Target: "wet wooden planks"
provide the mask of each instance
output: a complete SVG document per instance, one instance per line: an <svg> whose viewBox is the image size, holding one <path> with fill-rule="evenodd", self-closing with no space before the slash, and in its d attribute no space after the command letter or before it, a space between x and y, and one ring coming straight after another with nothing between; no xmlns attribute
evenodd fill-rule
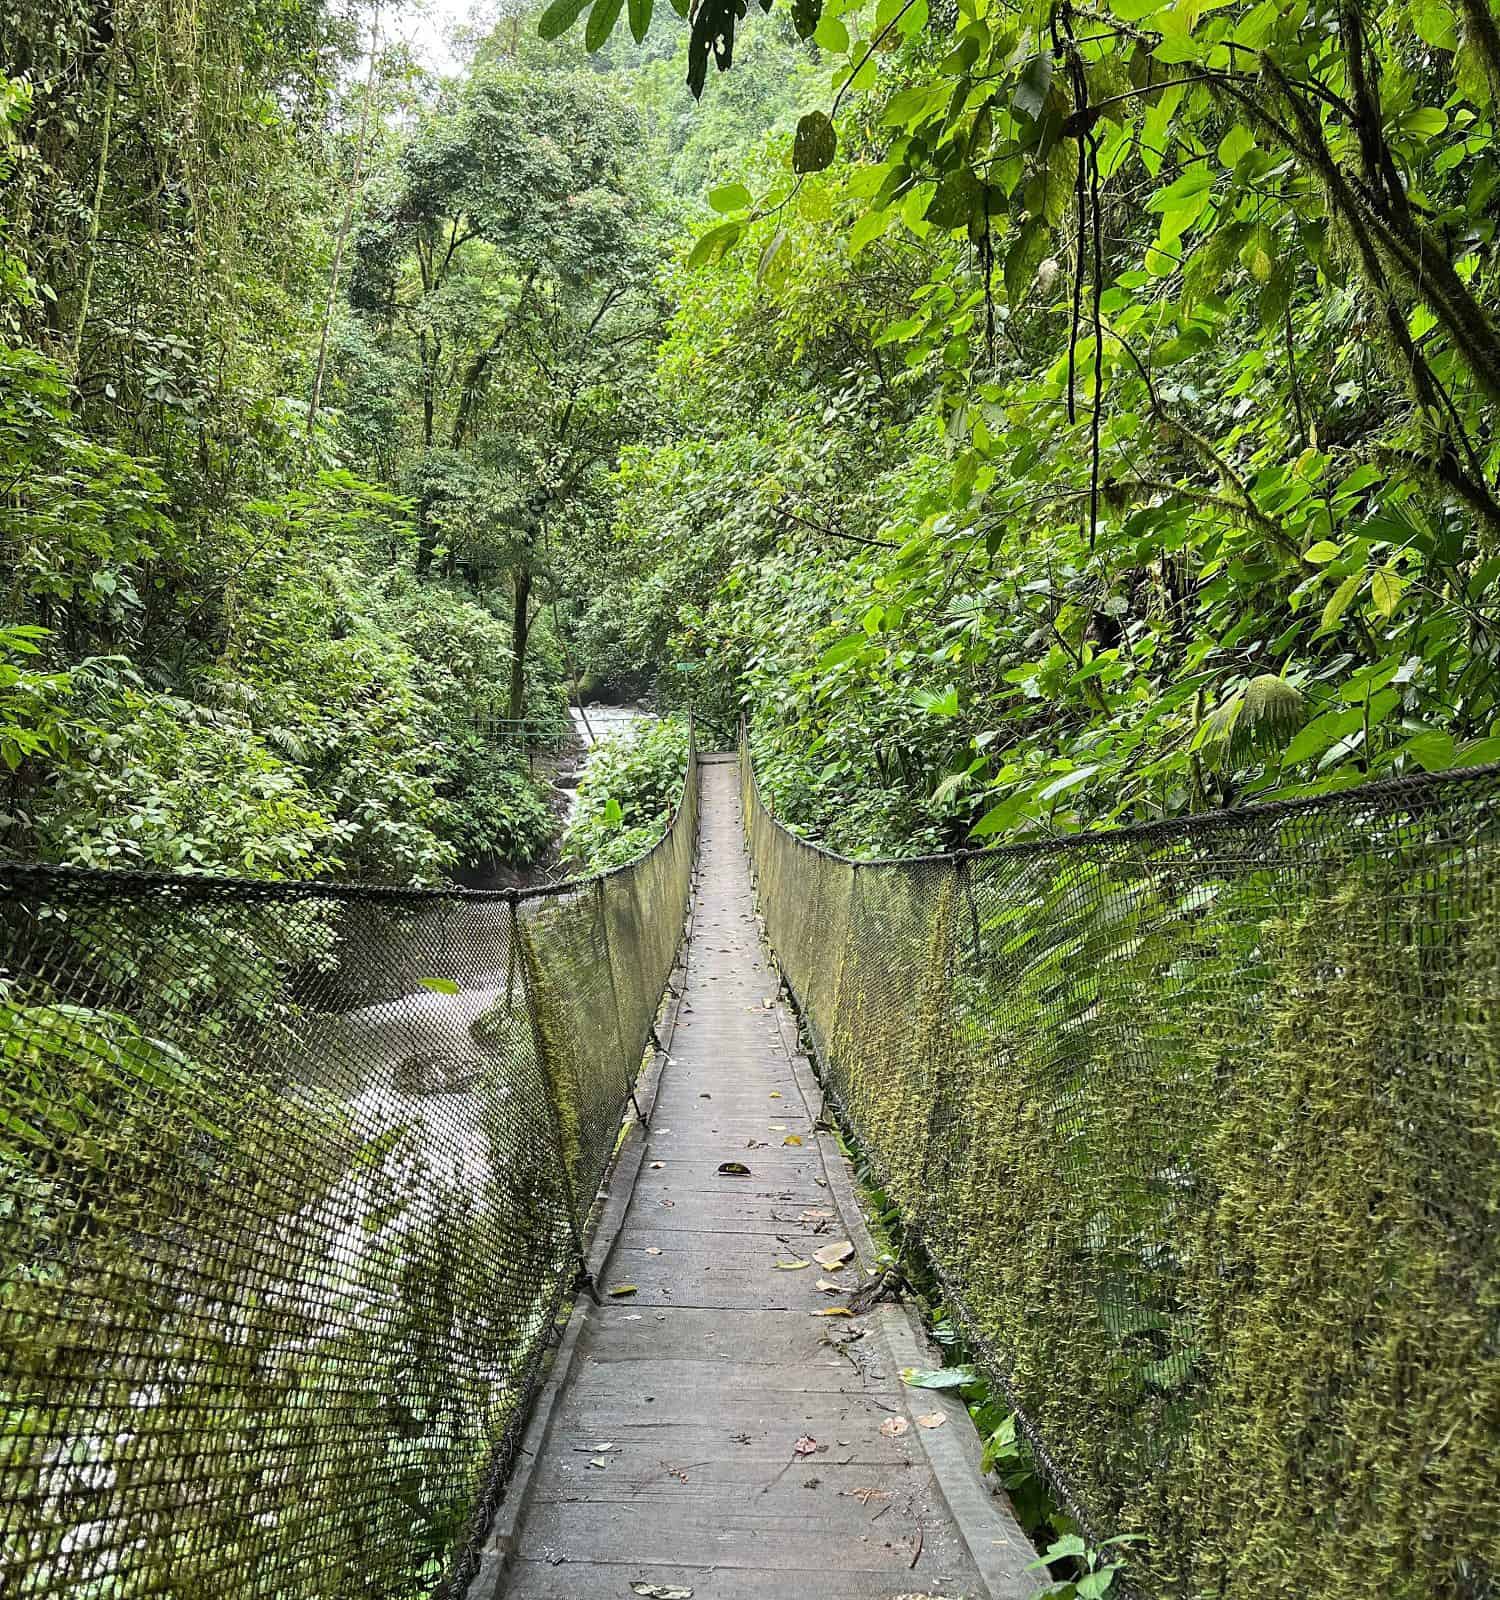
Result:
<svg viewBox="0 0 1500 1600"><path fill-rule="evenodd" d="M980 1595L983 1586L937 1488L916 1432L915 1415L875 1320L814 1316L843 1299L818 1290L819 1278L854 1283L858 1266L781 1268L847 1236L772 1007L775 977L758 937L741 831L735 767L725 762L703 766L701 855L694 936L670 1062L663 1073L639 1180L600 1286L607 1303L590 1310L530 1488L506 1600L579 1600L632 1595L633 1583L688 1586L698 1600L747 1600L796 1595L811 1600L888 1600L900 1594ZM749 1167L748 1177L721 1174L727 1161ZM608 1291L629 1284L635 1293L612 1299Z"/></svg>

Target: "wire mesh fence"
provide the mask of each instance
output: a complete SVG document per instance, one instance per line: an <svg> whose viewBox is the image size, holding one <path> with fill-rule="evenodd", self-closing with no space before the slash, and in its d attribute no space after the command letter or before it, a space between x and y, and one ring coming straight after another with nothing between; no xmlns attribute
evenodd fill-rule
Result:
<svg viewBox="0 0 1500 1600"><path fill-rule="evenodd" d="M1056 1488L1091 1538L1144 1533L1129 1562L1133 1589L1158 1596L1485 1597L1500 1593L1500 782L1495 770L1375 784L1333 797L968 855L855 864L796 838L767 813L742 743L744 813L767 932L810 1034L826 1088L931 1261L980 1361L1003 1385Z"/></svg>
<svg viewBox="0 0 1500 1600"><path fill-rule="evenodd" d="M697 785L691 750L682 801L661 843L632 865L535 892L424 891L99 873L0 864L0 1596L202 1600L390 1600L463 1592L514 1451L548 1338L581 1265L580 1239L650 1035L684 922L696 832Z"/></svg>

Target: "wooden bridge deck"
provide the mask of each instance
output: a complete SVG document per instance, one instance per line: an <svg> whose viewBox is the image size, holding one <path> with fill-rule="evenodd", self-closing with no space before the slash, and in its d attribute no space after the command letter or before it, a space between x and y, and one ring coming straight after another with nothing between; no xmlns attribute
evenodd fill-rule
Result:
<svg viewBox="0 0 1500 1600"><path fill-rule="evenodd" d="M733 764L711 759L702 768L701 857L694 930L671 1057L663 1071L638 1181L600 1283L604 1305L588 1309L522 1501L506 1600L586 1600L677 1588L705 1600L795 1595L810 1600L927 1595L980 1597L990 1594L935 1478L917 1416L940 1412L953 1433L968 1425L960 1410L901 1384L887 1316L818 1317L848 1297L818 1289L820 1278L851 1285L865 1274L858 1260L829 1272L812 1260L814 1252L852 1237L837 1198L848 1183L829 1171L777 1017L775 976L757 934ZM742 1163L749 1176L725 1175L723 1163Z"/></svg>

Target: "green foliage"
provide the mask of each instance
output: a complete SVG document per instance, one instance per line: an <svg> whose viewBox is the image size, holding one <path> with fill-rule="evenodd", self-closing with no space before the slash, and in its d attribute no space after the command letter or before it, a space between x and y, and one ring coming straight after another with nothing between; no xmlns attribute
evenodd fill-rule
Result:
<svg viewBox="0 0 1500 1600"><path fill-rule="evenodd" d="M137 550L119 563L106 605L97 576L85 599L60 595L49 564L19 561L18 580L29 583L31 615L53 615L67 601L67 639L131 653L85 656L64 673L30 674L9 699L25 719L14 724L9 849L77 862L308 877L334 872L431 882L457 860L532 859L546 842L547 816L539 787L472 735L475 719L503 709L510 688L509 628L470 593L413 582L409 569L412 540L401 502L344 474L324 474L313 489L255 501L176 558L168 587L155 552ZM175 682L157 688L133 662L151 650L173 656ZM65 658L54 630L22 640L25 648ZM148 608L127 598L152 593L176 597ZM71 556L56 572L79 570Z"/></svg>
<svg viewBox="0 0 1500 1600"><path fill-rule="evenodd" d="M481 864L497 862L526 866L542 858L553 841L554 823L547 785L539 783L523 766L499 764L493 749L480 742L475 750L459 750L458 772L450 782L455 795L450 833L462 862Z"/></svg>
<svg viewBox="0 0 1500 1600"><path fill-rule="evenodd" d="M626 382L654 328L655 221L633 152L640 142L639 124L623 99L591 73L525 73L497 62L477 67L453 109L430 116L407 147L379 206L357 233L350 303L371 322L371 337L404 382L398 468L417 499L419 573L437 566L484 584L503 573L511 585L511 718L526 713L528 645L537 602L557 598L557 558L598 518L607 467L640 421L627 400Z"/></svg>
<svg viewBox="0 0 1500 1600"><path fill-rule="evenodd" d="M139 588L144 567L177 554L172 526L164 515L165 486L155 471L122 451L87 438L68 409L69 378L59 364L30 349L0 347L0 454L14 487L0 505L0 541L9 559L8 601L13 611L34 611L47 619L65 608L106 638L137 638L148 596Z"/></svg>
<svg viewBox="0 0 1500 1600"><path fill-rule="evenodd" d="M1124 1535L1105 1540L1097 1547L1091 1546L1078 1534L1067 1534L1051 1542L1041 1559L1029 1564L1029 1568L1046 1570L1059 1566L1073 1573L1069 1577L1048 1584L1036 1592L1041 1596L1051 1596L1058 1600L1097 1600L1113 1587L1115 1578L1125 1565L1122 1548L1141 1536Z"/></svg>
<svg viewBox="0 0 1500 1600"><path fill-rule="evenodd" d="M741 158L735 207L700 234L657 374L674 407L672 437L625 465L620 564L669 697L684 663L715 702L753 706L783 812L844 846L888 851L1148 819L1262 796L1325 792L1376 775L1487 761L1500 754L1494 639L1494 271L1493 29L1482 13L1249 4L1192 14L1122 5L1072 33L1037 7L962 4L951 22L920 28L917 7L824 8L818 25L840 145L826 171L802 171L792 139ZM1280 684L1287 714L1259 716L1268 684Z"/></svg>
<svg viewBox="0 0 1500 1600"><path fill-rule="evenodd" d="M316 798L296 769L269 750L243 718L206 712L184 700L123 687L110 705L108 727L83 732L42 803L34 841L45 856L78 865L233 871L256 876L321 876L334 870L354 829L319 811Z"/></svg>
<svg viewBox="0 0 1500 1600"><path fill-rule="evenodd" d="M650 848L662 835L681 798L688 749L686 724L668 717L627 734L601 739L591 750L579 788L577 808L563 839L564 855L591 872L624 864Z"/></svg>
<svg viewBox="0 0 1500 1600"><path fill-rule="evenodd" d="M65 703L73 688L73 676L66 672L41 672L33 664L47 631L34 626L0 627L0 761L14 773L27 758L65 751L67 741Z"/></svg>
<svg viewBox="0 0 1500 1600"><path fill-rule="evenodd" d="M152 0L132 0L105 16L77 6L11 8L0 23L0 169L7 179L0 221L0 545L9 601L0 684L0 851L83 863L283 876L338 874L433 882L458 864L535 858L546 842L545 791L472 736L475 720L507 708L519 678L512 598L479 571L429 591L412 581L430 524L387 487L402 471L392 436L402 421L373 392L392 375L337 310L344 236L397 156L388 118L405 69L378 53L363 84L340 84L353 30L316 0L298 0L271 17L233 4L207 27ZM608 206L570 207L567 169L554 199L574 230L565 273L587 272L587 254L620 222ZM532 671L533 717L556 715L560 702L558 645L544 628ZM455 460L454 536L476 518L472 467ZM315 365L322 407L299 398ZM357 350L363 366L352 384L340 365ZM344 191L346 219L327 200Z"/></svg>

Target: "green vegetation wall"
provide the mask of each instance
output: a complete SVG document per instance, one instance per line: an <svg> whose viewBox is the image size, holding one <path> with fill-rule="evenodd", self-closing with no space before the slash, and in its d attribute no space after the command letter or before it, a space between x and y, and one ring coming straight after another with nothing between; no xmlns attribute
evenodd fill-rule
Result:
<svg viewBox="0 0 1500 1600"><path fill-rule="evenodd" d="M0 671L0 854L89 864L434 882L456 869L532 862L551 842L549 796L515 757L474 731L507 714L562 732L567 650L556 550L600 521L601 481L633 425L614 387L652 314L650 194L630 182L633 112L594 76L493 67L472 82L438 83L391 42L378 12L302 0L275 11L235 4L205 12L144 0L89 7L67 3L11 7L0 21L0 560L5 576ZM460 254L448 295L420 327L380 317L368 235L409 201L402 227L443 197L414 198L440 149L464 151L462 205L498 182L528 129L534 154L508 225ZM547 164L558 126L577 110L594 118L590 158ZM565 289L573 316L538 369L528 345ZM611 346L574 350L584 329Z"/></svg>
<svg viewBox="0 0 1500 1600"><path fill-rule="evenodd" d="M1203 810L1249 798L1336 790L1367 777L1483 762L1496 756L1496 399L1500 394L1494 203L1500 30L1486 0L1266 0L1206 8L1121 2L1089 10L1039 3L812 0L738 23L720 6L699 7L691 27L658 7L650 32L736 45L788 20L807 37L801 132L754 144L720 188L673 285L680 305L656 368L674 426L626 458L619 524L639 638L664 662L663 685L754 708L765 772L793 815L845 849L909 849ZM708 72L703 103L717 105L725 84Z"/></svg>

